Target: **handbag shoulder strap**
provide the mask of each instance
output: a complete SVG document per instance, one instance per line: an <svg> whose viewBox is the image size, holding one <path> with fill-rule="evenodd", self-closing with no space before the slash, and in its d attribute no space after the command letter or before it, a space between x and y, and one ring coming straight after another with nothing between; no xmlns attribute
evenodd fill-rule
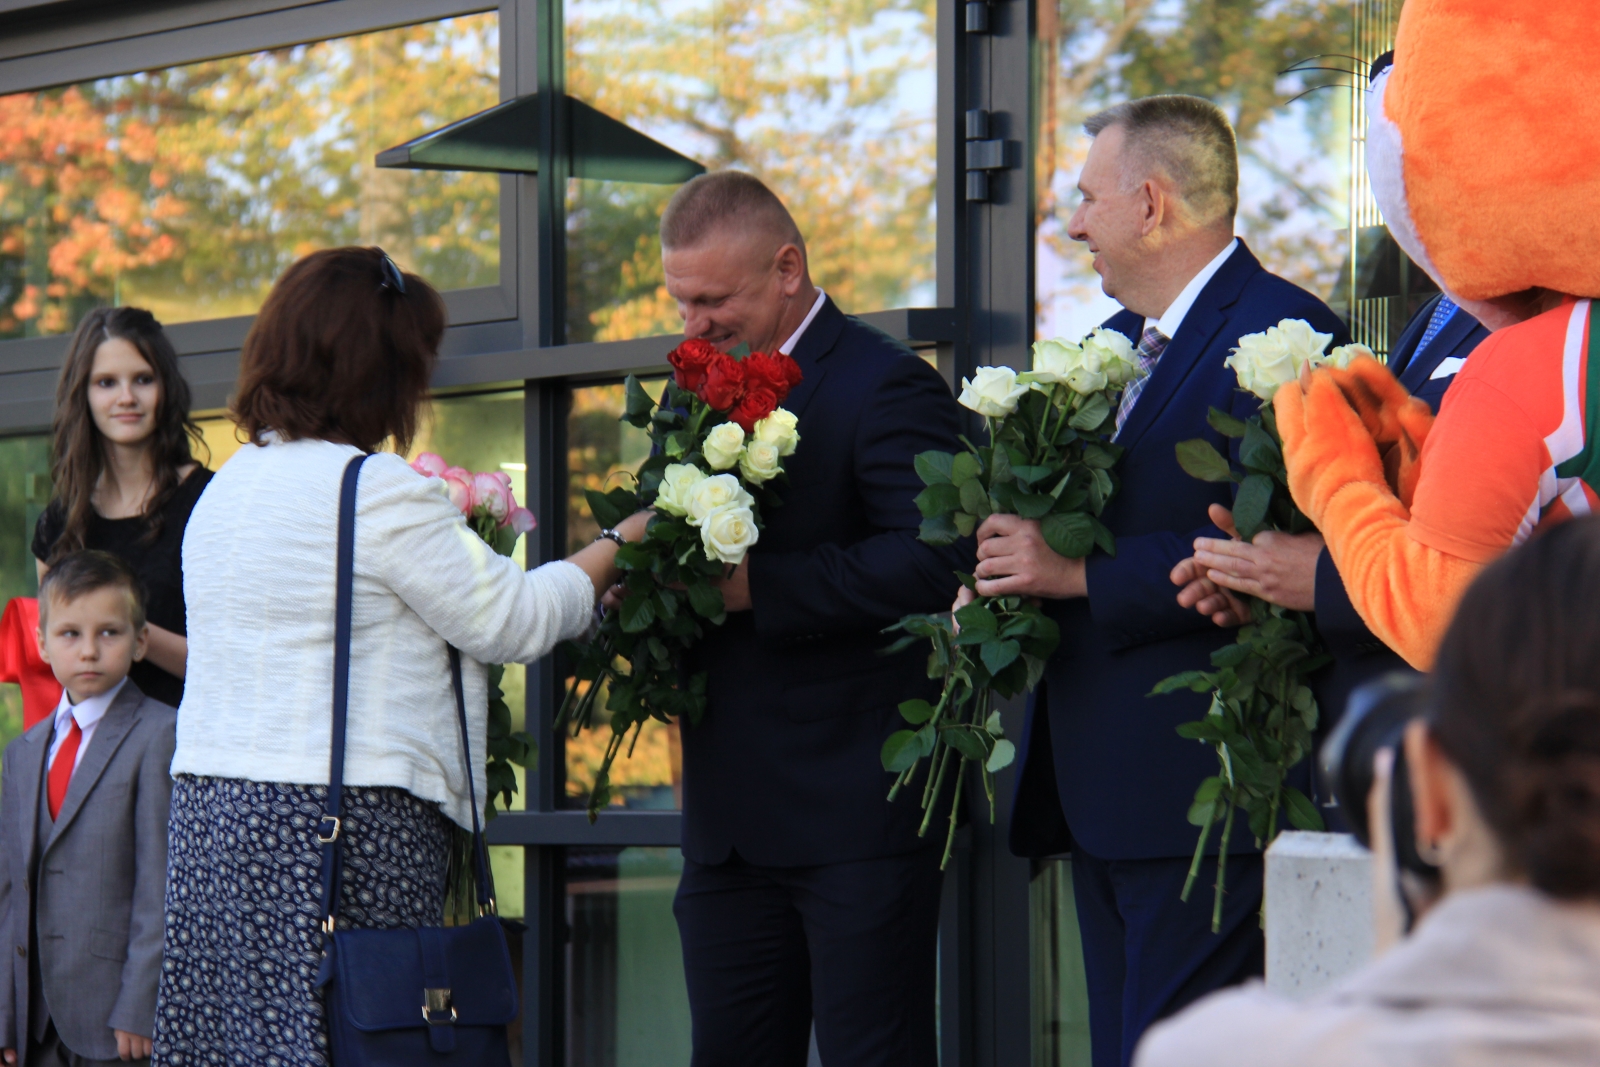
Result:
<svg viewBox="0 0 1600 1067"><path fill-rule="evenodd" d="M322 925L325 936L333 935L342 879L342 855L337 843L342 831L342 785L348 714L353 608L353 575L356 499L360 468L370 456L364 453L353 457L345 467L341 484L337 531L335 628L330 765L327 803L315 836L322 849ZM454 646L447 646L472 813L476 893L481 914L494 911L490 870L477 806L465 707L460 653Z"/></svg>

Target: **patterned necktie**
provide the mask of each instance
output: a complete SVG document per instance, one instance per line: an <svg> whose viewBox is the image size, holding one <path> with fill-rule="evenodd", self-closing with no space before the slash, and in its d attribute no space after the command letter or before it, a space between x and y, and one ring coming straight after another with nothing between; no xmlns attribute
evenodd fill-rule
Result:
<svg viewBox="0 0 1600 1067"><path fill-rule="evenodd" d="M1446 295L1441 295L1439 302L1432 313L1423 335L1413 352L1412 359L1420 355L1437 336L1449 321L1457 309L1457 305Z"/></svg>
<svg viewBox="0 0 1600 1067"><path fill-rule="evenodd" d="M1115 420L1116 433L1119 434L1145 387L1169 339L1154 326L1144 329L1136 353L1138 374L1124 389Z"/></svg>
<svg viewBox="0 0 1600 1067"><path fill-rule="evenodd" d="M69 715L70 726L49 770L47 796L49 810L52 821L56 819L60 811L74 770L82 733L76 718Z"/></svg>

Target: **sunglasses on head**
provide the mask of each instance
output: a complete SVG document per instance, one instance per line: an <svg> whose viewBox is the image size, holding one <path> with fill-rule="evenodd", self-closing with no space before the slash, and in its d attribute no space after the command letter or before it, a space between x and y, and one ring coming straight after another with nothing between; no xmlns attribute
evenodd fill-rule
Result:
<svg viewBox="0 0 1600 1067"><path fill-rule="evenodd" d="M401 294L406 293L406 286L403 274L391 257L385 252L380 252L382 257L381 266L383 277L380 283L380 288L392 289Z"/></svg>

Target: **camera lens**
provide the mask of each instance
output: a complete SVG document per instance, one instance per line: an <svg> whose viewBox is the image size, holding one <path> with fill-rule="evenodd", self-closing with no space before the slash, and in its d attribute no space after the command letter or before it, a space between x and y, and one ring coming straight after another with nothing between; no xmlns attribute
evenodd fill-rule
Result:
<svg viewBox="0 0 1600 1067"><path fill-rule="evenodd" d="M1371 839L1367 803L1373 783L1375 754L1386 747L1396 749L1397 765L1394 781L1396 798L1403 791L1408 816L1410 803L1409 789L1401 789L1400 740L1407 723L1419 715L1424 676L1418 673L1390 672L1353 690L1343 715L1322 748L1320 762L1324 780L1357 839L1370 849ZM1414 847L1411 841L1396 841L1401 848Z"/></svg>

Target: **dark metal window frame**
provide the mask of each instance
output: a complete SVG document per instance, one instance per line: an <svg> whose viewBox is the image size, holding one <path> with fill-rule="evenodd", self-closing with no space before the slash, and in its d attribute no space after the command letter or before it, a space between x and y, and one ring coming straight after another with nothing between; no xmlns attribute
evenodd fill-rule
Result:
<svg viewBox="0 0 1600 1067"><path fill-rule="evenodd" d="M887 309L862 316L897 337L937 349L940 368L953 384L979 364L1026 365L1032 334L1031 4L1010 0L978 4L939 0L937 24L937 309ZM552 101L565 89L562 0L214 0L100 5L90 0L0 0L0 93L30 90L494 9L500 15L501 99L535 92ZM564 345L565 161L557 156L554 107L541 117L541 175L502 177L500 285L446 293L452 323L433 384L437 392L476 391L494 385L524 388L527 497L542 520L530 559L560 558L566 544L566 410L573 385L662 370L670 338ZM1029 1056L1027 863L1010 857L1003 846L1010 796L1009 774L1002 774L998 823L978 816L965 831L947 879L941 923L941 1059L946 1065L1022 1064ZM528 723L543 742L523 810L507 813L492 826L495 842L525 846L526 871L524 1064L557 1067L565 1060L565 848L678 845L680 818L675 812L607 812L592 826L582 813L564 810L564 748L550 732L562 685L553 656L527 668ZM49 425L54 384L65 337L0 342L0 433L38 432ZM251 322L250 316L177 325L170 330L201 409L222 408L237 372L238 348ZM985 163L984 199L968 201L964 113L972 107L988 111L988 137L1020 142L1020 165L1001 170ZM1021 734L1021 706L1005 709L1007 730ZM965 8L982 6L988 16L974 33Z"/></svg>

